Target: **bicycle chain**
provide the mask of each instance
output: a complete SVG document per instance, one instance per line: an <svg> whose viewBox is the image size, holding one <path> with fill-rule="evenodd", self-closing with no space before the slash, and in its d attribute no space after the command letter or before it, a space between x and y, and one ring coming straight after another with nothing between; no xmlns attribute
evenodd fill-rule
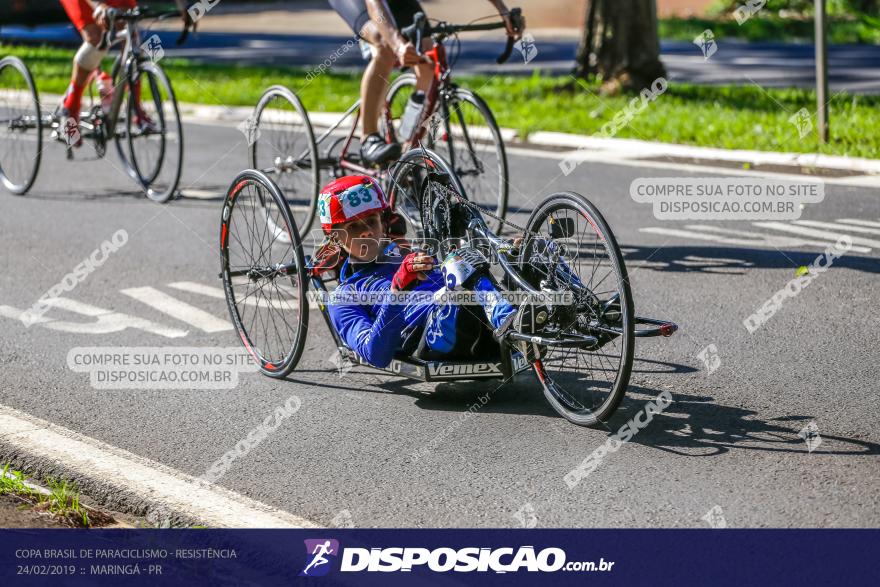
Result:
<svg viewBox="0 0 880 587"><path fill-rule="evenodd" d="M530 234L534 236L539 236L537 232L531 231L482 208L471 202L463 196L451 190L442 184L434 182L435 185L441 188L445 195L450 196L474 210L478 212L513 228L525 235Z"/></svg>

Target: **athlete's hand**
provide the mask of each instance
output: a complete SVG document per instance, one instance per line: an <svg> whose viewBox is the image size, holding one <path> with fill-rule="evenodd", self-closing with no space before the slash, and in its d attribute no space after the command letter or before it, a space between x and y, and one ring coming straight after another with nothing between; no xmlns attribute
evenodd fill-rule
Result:
<svg viewBox="0 0 880 587"><path fill-rule="evenodd" d="M398 292L410 289L416 285L418 281L427 280L427 272L433 271L434 263L433 257L423 252L415 252L407 255L394 275L392 279L392 291Z"/></svg>
<svg viewBox="0 0 880 587"><path fill-rule="evenodd" d="M399 43L396 49L395 54L399 63L403 67L411 67L417 65L423 61L423 58L418 53L412 43L409 42Z"/></svg>
<svg viewBox="0 0 880 587"><path fill-rule="evenodd" d="M107 5L101 2L97 2L95 6L92 17L95 21L101 28L105 29L109 28L109 22L107 18L107 12L109 8Z"/></svg>
<svg viewBox="0 0 880 587"><path fill-rule="evenodd" d="M526 21L525 17L522 17L521 27L517 28L512 19L509 12L506 11L501 13L501 16L504 20L504 28L507 29L507 36L516 41L520 40L524 28L526 28Z"/></svg>

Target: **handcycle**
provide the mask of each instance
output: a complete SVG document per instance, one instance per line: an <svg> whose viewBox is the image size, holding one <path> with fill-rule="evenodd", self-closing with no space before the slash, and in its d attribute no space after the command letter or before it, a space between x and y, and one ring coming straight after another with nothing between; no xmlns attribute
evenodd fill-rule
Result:
<svg viewBox="0 0 880 587"><path fill-rule="evenodd" d="M99 68L89 78L79 125L63 125L57 110L51 114L42 112L38 93L31 74L24 62L16 57L7 57L0 60L0 131L5 148L0 148L0 180L12 194L23 195L30 190L38 174L43 146L43 128L52 130L52 137L65 145L68 159L73 159L75 142L90 140L98 157L105 157L108 142L113 141L126 172L152 201L165 202L175 194L181 174L183 154L183 132L178 105L169 78L155 61L161 47L154 44L158 37L153 37L141 45L137 23L144 18L163 19L179 15L178 11L153 13L144 7L129 10L109 9L107 13L111 28L106 33L104 41L108 47L121 45L121 50L115 60L107 81L99 80L103 70ZM98 86L103 82L112 87L105 87L103 97ZM179 42L184 40L188 31L185 27Z"/></svg>
<svg viewBox="0 0 880 587"><path fill-rule="evenodd" d="M561 416L579 425L596 425L609 419L622 400L628 386L636 338L672 335L678 327L672 322L635 316L625 263L613 233L600 212L585 197L573 192L556 192L541 201L522 228L505 221L519 236L515 239L498 237L483 218L487 213L468 200L464 186L448 164L435 152L422 148L407 152L391 171L390 204L395 211L404 205L418 212L414 241L441 259L465 246L479 249L491 262L493 274L507 291L552 300L538 334L512 331L498 345L497 352L470 360L436 360L410 353L399 353L384 371L422 381L451 381L501 378L505 381L531 367L541 385L547 401ZM331 285L339 279L339 262L327 263L304 254L300 235L284 195L269 176L257 170L246 170L237 177L226 194L221 221L221 272L228 309L239 338L264 375L282 379L294 369L301 356L308 331L309 297L315 299L341 357L356 363L365 364L333 328L327 305ZM317 295L308 295L310 285Z"/></svg>
<svg viewBox="0 0 880 587"><path fill-rule="evenodd" d="M416 79L413 73L403 73L389 87L380 126L387 142L403 139L403 152L421 143L441 151L472 194L481 194L473 203L503 218L506 213L508 197L508 165L501 132L489 107L476 93L452 83L452 69L444 43L446 39L461 32L503 29L504 21L459 25L440 22L429 26L424 13L416 13L413 24L400 31L420 49L423 35L430 35L433 43L424 55L434 66L434 75L424 99L424 105L409 137L398 137L400 118L407 100L415 88ZM291 199L295 221L305 235L315 219L321 169L328 170L334 178L350 173L364 174L387 179L387 166L378 169L364 166L352 145L360 115L360 99L351 105L337 121L316 138L307 112L297 94L285 86L272 86L263 93L250 120L249 159L250 166L270 175ZM508 36L506 48L496 61L504 63L512 52L514 41ZM523 23L521 9L511 9L511 17L520 29ZM336 136L338 130L348 120L352 126L346 136ZM322 154L317 150L326 144Z"/></svg>

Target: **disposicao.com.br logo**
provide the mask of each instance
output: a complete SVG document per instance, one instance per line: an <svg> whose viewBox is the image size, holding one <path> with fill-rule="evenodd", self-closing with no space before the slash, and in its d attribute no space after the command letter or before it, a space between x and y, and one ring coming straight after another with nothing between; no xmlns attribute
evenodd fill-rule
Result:
<svg viewBox="0 0 880 587"><path fill-rule="evenodd" d="M492 548L484 547L466 547L457 549L448 547L431 549L419 547L399 547L369 548L351 547L343 549L339 570L343 572L409 572L418 567L426 568L433 572L484 572L507 573L522 571L537 572L576 571L610 571L615 563L601 559L598 563L593 561L566 561L566 553L562 548L551 547L536 551L533 546L522 546L517 548L507 547ZM325 576L331 568L329 556L336 557L339 553L339 541L327 539L305 540L308 554L307 564L299 576Z"/></svg>

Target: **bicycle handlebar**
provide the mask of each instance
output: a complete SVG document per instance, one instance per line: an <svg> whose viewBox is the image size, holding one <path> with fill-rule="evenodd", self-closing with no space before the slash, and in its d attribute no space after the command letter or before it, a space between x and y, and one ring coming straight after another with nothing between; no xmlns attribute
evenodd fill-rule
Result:
<svg viewBox="0 0 880 587"><path fill-rule="evenodd" d="M151 11L148 7L139 8L124 9L109 8L106 13L109 22L122 21L132 23L148 18L154 18L161 20L180 16L180 12L176 11ZM194 25L187 16L185 20L181 34L176 42L177 46L183 44L186 40L191 29Z"/></svg>
<svg viewBox="0 0 880 587"><path fill-rule="evenodd" d="M414 44L416 50L420 51L422 37L426 34L443 38L459 32L495 30L506 28L505 21L480 24L458 25L442 22L432 26L428 25L426 16L423 12L419 12L414 15L413 24L400 30L402 36ZM522 31L524 22L521 8L514 8L510 10L509 15L516 29ZM505 51L495 60L499 64L505 63L510 56L515 42L512 37L508 36Z"/></svg>

